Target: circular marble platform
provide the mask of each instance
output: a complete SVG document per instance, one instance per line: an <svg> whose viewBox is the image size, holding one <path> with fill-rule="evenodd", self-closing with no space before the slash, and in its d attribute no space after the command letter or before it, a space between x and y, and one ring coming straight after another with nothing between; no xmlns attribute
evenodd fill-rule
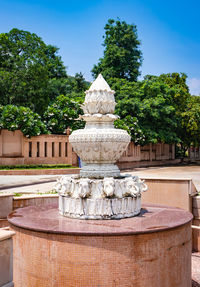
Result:
<svg viewBox="0 0 200 287"><path fill-rule="evenodd" d="M59 215L57 206L50 206L30 207L18 209L9 215L8 219L12 228L16 233L14 240L14 282L16 287L24 286L29 287L44 286L42 287L53 286L81 287L138 286L169 287L173 286L188 287L191 283L191 229L190 225L192 218L191 214L180 209L153 205L142 205L141 215L131 218L116 220L80 220L67 218Z"/></svg>

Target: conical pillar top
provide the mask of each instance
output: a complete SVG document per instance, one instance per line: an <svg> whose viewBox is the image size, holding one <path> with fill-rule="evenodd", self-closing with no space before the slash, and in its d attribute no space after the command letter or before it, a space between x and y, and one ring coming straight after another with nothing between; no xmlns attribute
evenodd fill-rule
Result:
<svg viewBox="0 0 200 287"><path fill-rule="evenodd" d="M99 74L95 81L92 84L89 89L90 92L97 91L105 91L110 92L112 91L110 87L106 81L103 77L102 74Z"/></svg>
<svg viewBox="0 0 200 287"><path fill-rule="evenodd" d="M85 92L86 94L85 101L83 107L84 113L87 114L104 114L102 115L109 114L114 114L115 107L116 103L115 102L114 95L115 91L112 90L101 74L99 74L95 81L92 84L89 89Z"/></svg>

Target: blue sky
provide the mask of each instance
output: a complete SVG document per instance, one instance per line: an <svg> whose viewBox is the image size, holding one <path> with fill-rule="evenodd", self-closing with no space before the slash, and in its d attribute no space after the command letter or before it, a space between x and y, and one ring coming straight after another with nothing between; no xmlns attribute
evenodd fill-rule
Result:
<svg viewBox="0 0 200 287"><path fill-rule="evenodd" d="M138 36L141 41L141 49L143 53L143 64L141 68L142 76L149 74L158 75L162 73L179 72L185 72L188 76L188 83L193 94L200 94L200 18L199 14L200 8L200 0L194 0L189 1L181 0L169 0L165 1L159 0L98 0L81 0L77 1L59 0L0 0L0 33L10 31L13 27L36 33L48 44L53 44L60 48L59 52L67 69L68 74L73 75L77 72L82 72L87 80L93 80L90 72L93 66L103 54L102 39L104 32L104 26L109 18L119 18L130 24L137 24Z"/></svg>

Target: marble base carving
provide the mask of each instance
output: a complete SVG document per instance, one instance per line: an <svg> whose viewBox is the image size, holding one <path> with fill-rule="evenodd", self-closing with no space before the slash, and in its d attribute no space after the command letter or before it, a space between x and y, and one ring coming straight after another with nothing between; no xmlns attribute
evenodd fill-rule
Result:
<svg viewBox="0 0 200 287"><path fill-rule="evenodd" d="M139 196L135 198L133 197L115 198L111 199L107 198L97 199L86 199L66 197L65 195L59 195L59 213L64 216L73 218L86 219L118 219L132 217L139 214L141 209L141 197Z"/></svg>
<svg viewBox="0 0 200 287"><path fill-rule="evenodd" d="M62 215L73 218L88 219L118 219L131 217L140 214L141 204L141 192L148 190L146 186L138 177L127 176L115 178L113 177L107 177L99 179L95 178L86 178L75 176L71 177L63 176L58 181L55 187L59 194L59 211Z"/></svg>

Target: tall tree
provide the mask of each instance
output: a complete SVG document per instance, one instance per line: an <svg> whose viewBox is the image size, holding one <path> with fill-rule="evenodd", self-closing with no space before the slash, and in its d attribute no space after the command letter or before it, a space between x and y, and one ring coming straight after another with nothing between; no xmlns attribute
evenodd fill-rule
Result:
<svg viewBox="0 0 200 287"><path fill-rule="evenodd" d="M105 79L114 78L126 79L129 81L136 81L141 72L139 70L142 63L142 53L140 49L140 41L138 40L137 29L135 25L128 24L124 21L109 19L107 24L104 26L105 32L104 41L103 46L105 47L104 54L103 58L99 58L99 63L93 67L92 72L93 77L96 78L99 73L102 73Z"/></svg>
<svg viewBox="0 0 200 287"><path fill-rule="evenodd" d="M166 74L162 74L158 77L154 76L145 76L145 80L158 81L162 82L168 86L171 91L172 101L173 105L175 109L176 119L177 124L176 131L177 136L179 139L179 145L180 149L178 148L181 156L184 157L185 153L189 146L193 145L196 146L200 143L199 128L200 127L199 120L199 116L200 106L196 97L190 95L188 86L186 82L187 78L187 75L183 73L171 73Z"/></svg>
<svg viewBox="0 0 200 287"><path fill-rule="evenodd" d="M15 29L13 29L9 32L0 34L0 104L11 104L27 106L31 107L35 111L42 114L53 96L50 92L53 90L52 85L57 83L53 79L60 79L67 76L66 73L65 68L61 60L61 57L57 55L58 48L54 46L45 44L42 39L35 34L26 31Z"/></svg>
<svg viewBox="0 0 200 287"><path fill-rule="evenodd" d="M179 130L180 135L181 139L181 145L183 152L192 145L193 146L199 147L200 145L200 100L198 96L190 96L190 97L187 102L187 106L185 110L181 114L180 121L181 119L181 127Z"/></svg>
<svg viewBox="0 0 200 287"><path fill-rule="evenodd" d="M57 134L61 134L65 133L65 130L69 127L73 130L84 127L85 123L84 121L78 119L80 114L84 113L83 112L80 105L77 100L76 102L75 102L73 97L71 97L71 93L70 95L61 95L56 98L54 102L49 105L43 116L43 118L48 130L52 133Z"/></svg>
<svg viewBox="0 0 200 287"><path fill-rule="evenodd" d="M135 82L129 82L126 80L115 79L115 84L113 79L112 89L115 89L117 102L116 113L122 118L114 123L116 126L127 130L130 134L133 141L137 144L143 145L151 142L154 143L161 142L172 143L180 141L176 134L177 122L177 118L175 112L175 108L173 105L173 91L164 83L157 78L157 81L153 80L147 80Z"/></svg>
<svg viewBox="0 0 200 287"><path fill-rule="evenodd" d="M173 91L173 102L176 109L177 116L179 114L186 109L188 99L190 98L190 95L188 86L186 82L187 78L187 75L183 73L168 73L166 74L161 74L158 78L158 80L163 82L169 86ZM147 76L144 78L148 78L150 76Z"/></svg>
<svg viewBox="0 0 200 287"><path fill-rule="evenodd" d="M85 79L82 73L80 72L81 73L76 73L74 79L74 84L73 91L78 93L83 92L85 92L88 88L89 85L88 84L85 80Z"/></svg>

